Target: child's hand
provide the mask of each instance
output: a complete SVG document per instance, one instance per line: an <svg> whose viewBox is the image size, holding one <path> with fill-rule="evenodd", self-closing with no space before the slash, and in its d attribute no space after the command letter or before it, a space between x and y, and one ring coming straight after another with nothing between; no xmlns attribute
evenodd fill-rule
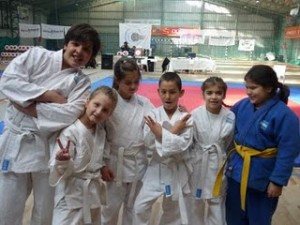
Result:
<svg viewBox="0 0 300 225"><path fill-rule="evenodd" d="M66 161L70 159L69 149L70 147L70 140L68 140L66 147L63 147L63 146L59 138L57 140L58 146L59 144L60 149L57 153L56 156L56 160L61 161Z"/></svg>
<svg viewBox="0 0 300 225"><path fill-rule="evenodd" d="M192 127L192 125L188 125L186 124L189 119L190 119L191 115L192 114L188 114L186 115L181 119L175 122L174 126L171 128L170 132L174 134L178 134L184 130L184 129Z"/></svg>
<svg viewBox="0 0 300 225"><path fill-rule="evenodd" d="M102 179L102 180L108 182L113 181L114 177L113 171L109 168L109 167L105 166L101 168L100 171Z"/></svg>
<svg viewBox="0 0 300 225"><path fill-rule="evenodd" d="M269 198L279 197L282 193L282 186L279 186L275 184L272 182L270 182L268 186L267 193L267 194Z"/></svg>
<svg viewBox="0 0 300 225"><path fill-rule="evenodd" d="M36 103L33 103L26 107L23 107L12 101L13 102L11 102L14 107L21 112L27 115L37 118Z"/></svg>
<svg viewBox="0 0 300 225"><path fill-rule="evenodd" d="M145 122L152 132L156 137L159 140L161 140L162 134L162 128L160 124L155 121L154 120L151 116L146 116L144 117L145 121Z"/></svg>

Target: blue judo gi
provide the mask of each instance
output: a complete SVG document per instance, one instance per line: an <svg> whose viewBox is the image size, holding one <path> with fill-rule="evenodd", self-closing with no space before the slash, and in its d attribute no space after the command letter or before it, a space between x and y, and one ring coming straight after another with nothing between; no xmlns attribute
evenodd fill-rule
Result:
<svg viewBox="0 0 300 225"><path fill-rule="evenodd" d="M289 179L291 175L295 158L299 153L300 146L299 127L299 120L295 113L278 98L278 96L274 96L258 109L250 102L249 98L245 98L234 105L232 109L236 116L236 123L234 140L236 144L251 148L259 151L263 151L269 148L276 148L277 152L276 156L271 158L255 156L251 158L251 164L248 179L245 210L242 210L241 205L240 186L242 175L242 171L244 160L237 152L234 152L228 161L225 173L228 179L228 185L226 205L226 215L227 225L271 225L272 216L277 208L278 198L269 198L266 193L268 185L270 181L281 186L287 185Z"/></svg>

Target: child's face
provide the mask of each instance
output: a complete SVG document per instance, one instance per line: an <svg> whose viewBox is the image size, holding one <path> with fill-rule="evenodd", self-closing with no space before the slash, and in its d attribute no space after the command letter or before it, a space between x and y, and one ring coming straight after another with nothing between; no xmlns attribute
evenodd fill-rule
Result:
<svg viewBox="0 0 300 225"><path fill-rule="evenodd" d="M177 86L175 81L162 81L159 87L158 92L159 95L165 110L169 114L171 114L175 112L178 106L178 104L179 98L183 96L184 92L184 90L179 90L178 86Z"/></svg>
<svg viewBox="0 0 300 225"><path fill-rule="evenodd" d="M71 41L66 45L64 46L63 63L63 69L68 68L77 68L86 65L89 61L92 55L93 51L93 43L91 42L86 42L86 43L75 41Z"/></svg>
<svg viewBox="0 0 300 225"><path fill-rule="evenodd" d="M218 85L208 85L203 93L203 97L205 101L206 107L207 110L212 113L218 114L222 106L222 103L225 97L225 94L223 88L222 88Z"/></svg>
<svg viewBox="0 0 300 225"><path fill-rule="evenodd" d="M128 72L126 75L124 79L118 80L117 81L119 88L118 87L118 92L123 99L125 99L129 100L134 94L138 89L140 81L140 76L137 70L132 72Z"/></svg>
<svg viewBox="0 0 300 225"><path fill-rule="evenodd" d="M93 98L88 100L86 103L86 109L85 114L86 120L89 124L88 125L92 126L98 123L104 122L112 113L114 109L115 105L111 99L106 95L102 93L98 93L98 94L93 97Z"/></svg>
<svg viewBox="0 0 300 225"><path fill-rule="evenodd" d="M264 87L255 83L248 79L245 84L246 88L247 94L248 95L250 100L256 107L260 107L261 106L265 103L271 98L271 94L272 88L270 87Z"/></svg>

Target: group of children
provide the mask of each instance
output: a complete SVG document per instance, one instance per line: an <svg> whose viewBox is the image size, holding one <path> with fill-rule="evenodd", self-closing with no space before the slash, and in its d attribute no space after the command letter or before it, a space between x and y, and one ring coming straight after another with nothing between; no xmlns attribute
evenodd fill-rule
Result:
<svg viewBox="0 0 300 225"><path fill-rule="evenodd" d="M0 209L0 225L21 225L27 196L33 191L34 201L31 225L70 225L88 224L117 225L121 206L123 210L121 221L123 225L138 225L149 224L153 203L162 196L162 214L160 220L160 225L270 225L279 197L291 174L294 160L298 153L300 145L298 118L286 105L289 92L287 87L278 81L276 74L271 67L263 65L253 66L245 76L245 81L248 97L238 102L230 109L224 106L227 84L220 77L211 77L202 82L202 96L206 103L189 113L177 104L184 93L180 76L174 72L166 72L160 78L157 91L163 105L157 108L147 98L137 94L141 78L140 70L134 59L122 58L116 62L114 68L113 87L101 86L89 94L90 79L78 69L94 58L100 47L100 40L97 32L88 23L72 26L66 36L63 50L56 52L33 48L12 61L3 74L0 84L1 91L8 98L9 102L5 118L5 129L0 141L0 202L4 205Z"/></svg>

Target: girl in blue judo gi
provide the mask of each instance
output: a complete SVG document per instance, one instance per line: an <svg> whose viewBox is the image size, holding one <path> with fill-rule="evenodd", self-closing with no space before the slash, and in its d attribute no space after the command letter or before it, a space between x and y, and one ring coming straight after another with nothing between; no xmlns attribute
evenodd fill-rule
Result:
<svg viewBox="0 0 300 225"><path fill-rule="evenodd" d="M235 113L236 119L234 142L235 147L227 162L225 175L228 179L226 206L226 217L227 225L271 225L272 221L272 217L276 209L279 197L282 193L283 186L287 185L292 171L295 158L298 155L300 147L299 128L299 122L298 118L295 114L287 105L289 93L289 88L278 81L275 71L270 67L266 65L255 65L249 70L245 76L245 85L248 97L238 102L232 107L232 111ZM216 183L214 192L217 190L218 182Z"/></svg>

